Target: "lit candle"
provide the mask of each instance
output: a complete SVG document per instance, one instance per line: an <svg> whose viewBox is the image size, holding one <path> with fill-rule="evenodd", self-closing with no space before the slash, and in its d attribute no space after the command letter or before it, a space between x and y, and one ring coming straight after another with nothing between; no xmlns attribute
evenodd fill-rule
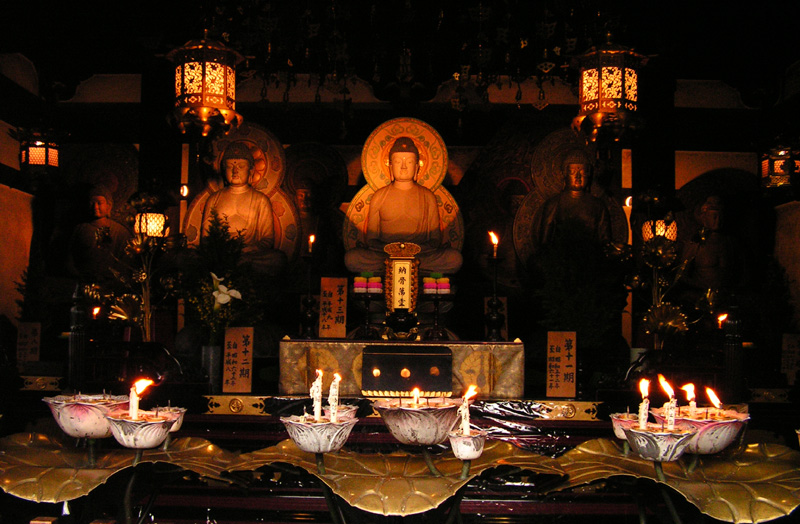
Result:
<svg viewBox="0 0 800 524"><path fill-rule="evenodd" d="M499 240L497 235L492 231L489 231L489 234L491 242L493 246L493 258L497 259L497 253Z"/></svg>
<svg viewBox="0 0 800 524"><path fill-rule="evenodd" d="M728 313L722 313L724 314L720 314L717 318L718 326L719 329L723 329L724 324L728 317Z"/></svg>
<svg viewBox="0 0 800 524"><path fill-rule="evenodd" d="M131 388L129 398L129 418L132 420L139 420L139 396L149 385L153 384L153 381L149 379L139 379Z"/></svg>
<svg viewBox="0 0 800 524"><path fill-rule="evenodd" d="M470 436L469 409L469 399L477 395L477 387L471 384L464 396L461 404L458 409L458 412L461 416L461 431L464 436Z"/></svg>
<svg viewBox="0 0 800 524"><path fill-rule="evenodd" d="M663 375L659 374L658 376L659 382L663 390L669 396L669 400L664 405L664 413L667 419L667 430L673 430L675 426L675 422L677 405L677 399L675 398L673 389L666 380Z"/></svg>
<svg viewBox="0 0 800 524"><path fill-rule="evenodd" d="M682 390L686 392L687 400L689 403L689 417L694 418L696 414L695 388L693 383L689 383L681 387Z"/></svg>
<svg viewBox="0 0 800 524"><path fill-rule="evenodd" d="M309 236L308 241L308 253L311 254L313 249L313 245L315 241L315 234L314 236L313 234Z"/></svg>
<svg viewBox="0 0 800 524"><path fill-rule="evenodd" d="M643 401L639 404L638 421L639 429L644 431L647 427L647 423L649 411L649 387L650 381L644 378L639 381L639 387Z"/></svg>
<svg viewBox="0 0 800 524"><path fill-rule="evenodd" d="M623 208L624 212L626 216L626 220L628 228L628 240L627 242L630 246L632 243L631 214L632 212L632 197L628 196L625 201Z"/></svg>
<svg viewBox="0 0 800 524"><path fill-rule="evenodd" d="M412 407L418 407L419 404L420 392L419 388L414 388L412 391L413 398L413 402Z"/></svg>
<svg viewBox="0 0 800 524"><path fill-rule="evenodd" d="M707 396L716 409L716 414L719 415L721 410L722 404L718 397L715 393L713 389L706 387L705 390ZM708 418L708 408L706 411L706 418Z"/></svg>
<svg viewBox="0 0 800 524"><path fill-rule="evenodd" d="M339 382L341 381L341 377L338 373L334 373L334 378L332 382L330 387L328 400L330 411L330 421L333 423L337 423L338 400L339 394Z"/></svg>
<svg viewBox="0 0 800 524"><path fill-rule="evenodd" d="M313 400L313 413L315 422L320 422L322 411L322 403L321 399L322 395L322 383L323 371L318 369L316 371L316 378L310 389L310 395Z"/></svg>

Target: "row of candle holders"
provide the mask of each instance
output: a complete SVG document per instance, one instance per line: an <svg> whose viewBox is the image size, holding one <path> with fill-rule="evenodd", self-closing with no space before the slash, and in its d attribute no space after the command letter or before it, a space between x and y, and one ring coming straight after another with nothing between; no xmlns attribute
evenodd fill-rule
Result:
<svg viewBox="0 0 800 524"><path fill-rule="evenodd" d="M142 410L138 412L136 419L132 419L129 412L130 400L127 395L108 395L104 394L90 395L62 395L44 398L60 428L69 436L93 440L113 436L118 443L124 447L136 449L148 449L158 447L166 442L169 434L178 431L182 424L186 409L179 407L158 407L151 411Z"/></svg>
<svg viewBox="0 0 800 524"><path fill-rule="evenodd" d="M610 415L616 438L626 441L632 450L644 459L660 462L668 462L677 460L685 453L697 455L715 454L727 448L743 430L749 418L749 414L715 408L711 412L700 410L692 415L680 415L675 418L674 428L669 429L663 407L649 410L656 422L648 422L642 427L636 414L626 413L617 413Z"/></svg>

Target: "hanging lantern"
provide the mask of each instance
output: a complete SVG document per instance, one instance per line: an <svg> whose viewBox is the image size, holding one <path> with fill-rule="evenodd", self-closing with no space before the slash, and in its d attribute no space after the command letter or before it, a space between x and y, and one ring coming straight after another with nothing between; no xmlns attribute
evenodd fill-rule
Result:
<svg viewBox="0 0 800 524"><path fill-rule="evenodd" d="M614 141L619 141L628 129L635 129L638 119L635 113L638 108L638 70L646 62L646 58L628 48L611 43L610 33L604 45L593 47L576 59L580 70L579 83L579 115L573 119L572 127L594 143L599 137L606 137Z"/></svg>
<svg viewBox="0 0 800 524"><path fill-rule="evenodd" d="M646 243L655 237L663 237L672 241L676 241L678 229L676 221L654 220L645 221L642 227L642 238Z"/></svg>
<svg viewBox="0 0 800 524"><path fill-rule="evenodd" d="M137 234L144 234L145 236L156 237L162 237L167 236L169 229L166 225L166 215L159 213L147 212L136 214L134 224L134 232Z"/></svg>
<svg viewBox="0 0 800 524"><path fill-rule="evenodd" d="M794 175L800 174L800 151L788 146L779 145L771 149L761 157L761 175L762 187L767 188L773 188L790 185L793 174Z"/></svg>
<svg viewBox="0 0 800 524"><path fill-rule="evenodd" d="M245 59L242 55L226 47L222 43L207 39L207 33L204 39L188 41L183 47L171 51L167 56L175 65L175 109L173 115L181 132L185 133L188 127L199 128L203 136L208 136L214 127L221 128L226 132L242 123L242 117L235 110L235 69L237 64Z"/></svg>
<svg viewBox="0 0 800 524"><path fill-rule="evenodd" d="M58 145L47 133L39 131L30 131L28 132L20 131L21 138L20 143L20 165L24 168L40 167L45 168L49 167L56 168L59 166Z"/></svg>

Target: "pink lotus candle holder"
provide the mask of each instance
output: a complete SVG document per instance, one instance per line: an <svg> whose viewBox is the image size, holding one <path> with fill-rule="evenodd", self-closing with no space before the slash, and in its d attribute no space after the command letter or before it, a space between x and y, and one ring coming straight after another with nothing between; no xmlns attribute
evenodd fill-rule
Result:
<svg viewBox="0 0 800 524"><path fill-rule="evenodd" d="M166 406L168 407L160 407L156 408L156 412L172 418L175 420L172 426L169 431L171 433L177 432L181 427L183 423L184 417L187 410L186 408L180 407Z"/></svg>
<svg viewBox="0 0 800 524"><path fill-rule="evenodd" d="M676 419L676 423L692 427L697 431L686 448L686 453L697 454L715 454L725 449L733 442L743 429L749 419L749 415L729 410L720 410L714 408L713 416L706 418L706 412L702 409L697 410L695 417L680 416ZM650 411L659 423L665 421L661 407Z"/></svg>
<svg viewBox="0 0 800 524"><path fill-rule="evenodd" d="M453 453L457 459L467 461L477 459L482 454L487 436L487 431L481 431L471 430L469 435L464 435L461 431L451 432L448 436Z"/></svg>
<svg viewBox="0 0 800 524"><path fill-rule="evenodd" d="M124 410L117 410L106 415L112 434L119 444L127 448L140 449L148 449L157 447L163 443L177 418L168 414L160 414L156 415L155 411L139 411L139 419L131 420L129 412Z"/></svg>
<svg viewBox="0 0 800 524"><path fill-rule="evenodd" d="M352 418L333 423L323 418L321 422L311 422L308 417L292 416L280 418L285 427L292 441L303 451L316 454L334 452L339 450L343 447L358 419Z"/></svg>
<svg viewBox="0 0 800 524"><path fill-rule="evenodd" d="M648 428L643 430L633 427L624 429L627 441L634 452L644 459L656 462L668 462L678 460L685 450L691 439L696 433L696 429L691 427L678 426L673 430L664 430L660 424L648 424Z"/></svg>
<svg viewBox="0 0 800 524"><path fill-rule="evenodd" d="M105 415L113 410L127 408L129 400L128 396L116 396L100 394L94 395L61 395L54 397L46 397L42 399L48 405L58 425L67 435L77 438L87 438L92 439L109 437L112 433Z"/></svg>
<svg viewBox="0 0 800 524"><path fill-rule="evenodd" d="M610 416L615 437L621 440L626 440L626 436L624 432L624 428L636 428L638 425L638 417L636 414L626 413L612 413Z"/></svg>
<svg viewBox="0 0 800 524"><path fill-rule="evenodd" d="M419 404L415 404L407 399L378 400L373 403L373 407L379 414L392 435L403 444L427 446L439 444L447 440L458 419L458 408L462 399L443 398Z"/></svg>

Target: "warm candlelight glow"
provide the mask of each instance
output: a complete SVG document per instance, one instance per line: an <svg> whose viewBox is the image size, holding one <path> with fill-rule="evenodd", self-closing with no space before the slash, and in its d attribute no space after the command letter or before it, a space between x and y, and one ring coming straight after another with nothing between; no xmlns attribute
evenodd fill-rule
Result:
<svg viewBox="0 0 800 524"><path fill-rule="evenodd" d="M688 401L693 401L695 398L695 388L694 384L690 383L683 385L680 389L686 392L687 400Z"/></svg>
<svg viewBox="0 0 800 524"><path fill-rule="evenodd" d="M102 309L98 306L95 306L92 311L92 313L93 319L97 319L98 316L101 310Z"/></svg>
<svg viewBox="0 0 800 524"><path fill-rule="evenodd" d="M419 388L414 388L412 391L413 399L413 403L415 407L420 404L419 403L420 392Z"/></svg>
<svg viewBox="0 0 800 524"><path fill-rule="evenodd" d="M718 326L719 329L722 329L724 324L728 317L728 313L724 313L720 314L717 318Z"/></svg>
<svg viewBox="0 0 800 524"><path fill-rule="evenodd" d="M707 396L716 409L720 409L722 405L721 401L712 389L708 387L705 388L706 394Z"/></svg>
<svg viewBox="0 0 800 524"><path fill-rule="evenodd" d="M674 398L674 391L673 389L662 374L658 374L659 384L670 399Z"/></svg>
<svg viewBox="0 0 800 524"><path fill-rule="evenodd" d="M145 389L154 383L152 379L140 379L134 383L134 388L137 395L141 395Z"/></svg>
<svg viewBox="0 0 800 524"><path fill-rule="evenodd" d="M492 231L489 231L489 234L491 242L493 246L493 258L497 258L497 252L499 240L498 236Z"/></svg>
<svg viewBox="0 0 800 524"><path fill-rule="evenodd" d="M631 207L632 205L632 196L628 196L625 201L625 206Z"/></svg>
<svg viewBox="0 0 800 524"><path fill-rule="evenodd" d="M314 236L313 234L309 236L308 241L308 252L309 254L312 253L313 245L315 241L315 234Z"/></svg>
<svg viewBox="0 0 800 524"><path fill-rule="evenodd" d="M458 411L461 416L461 430L463 435L468 436L470 435L469 412L469 399L477 395L477 387L474 385L470 385L463 398L462 403L459 407Z"/></svg>
<svg viewBox="0 0 800 524"><path fill-rule="evenodd" d="M649 389L650 381L644 378L640 380L639 385L639 389L641 393L643 399L648 398L649 394Z"/></svg>

